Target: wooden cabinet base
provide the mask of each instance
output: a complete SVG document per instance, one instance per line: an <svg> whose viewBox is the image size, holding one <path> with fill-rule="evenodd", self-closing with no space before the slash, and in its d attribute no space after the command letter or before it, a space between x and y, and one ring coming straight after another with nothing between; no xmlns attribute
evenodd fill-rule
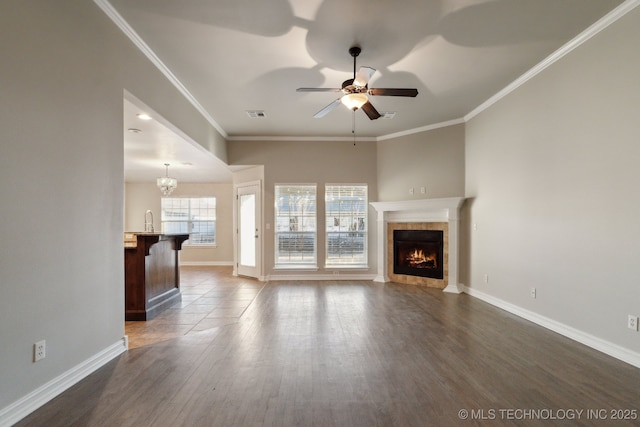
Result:
<svg viewBox="0 0 640 427"><path fill-rule="evenodd" d="M179 289L173 289L163 294L159 297L148 303L152 304L141 310L126 310L125 315L125 321L144 321L152 319L158 315L158 314L176 303L180 302L182 299Z"/></svg>
<svg viewBox="0 0 640 427"><path fill-rule="evenodd" d="M179 252L184 241L188 239L189 235L167 235L147 233L136 234L136 241L135 246L130 245L125 248L125 320L132 320L139 321L150 320L165 309L181 300L179 277Z"/></svg>

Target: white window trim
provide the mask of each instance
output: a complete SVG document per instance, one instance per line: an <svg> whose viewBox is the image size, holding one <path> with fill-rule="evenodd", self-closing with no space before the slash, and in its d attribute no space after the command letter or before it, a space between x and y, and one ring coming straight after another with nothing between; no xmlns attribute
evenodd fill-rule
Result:
<svg viewBox="0 0 640 427"><path fill-rule="evenodd" d="M318 183L276 183L274 186L274 242L274 270L293 270L300 271L304 270L311 271L315 271L319 270L318 263ZM309 262L290 263L286 262L278 261L278 235L282 232L278 232L277 227L278 214L277 209L278 208L277 193L276 189L279 187L288 187L314 187L315 191L315 229L313 233L314 247L314 257L313 261Z"/></svg>
<svg viewBox="0 0 640 427"><path fill-rule="evenodd" d="M324 268L327 270L368 270L369 268L368 252L369 238L369 217L368 210L369 192L368 194L369 186L367 183L325 183L324 188L324 196L325 204L324 208L325 228L324 232L325 242L325 264ZM349 263L345 264L341 263L333 263L329 262L329 242L327 236L329 232L327 229L326 219L328 215L327 212L327 188L332 186L361 186L366 188L366 199L364 204L365 226L364 233L365 237L363 255L365 258L365 262L357 263Z"/></svg>
<svg viewBox="0 0 640 427"><path fill-rule="evenodd" d="M212 243L193 243L190 238L183 243L183 247L187 247L197 249L208 249L217 248L218 246L217 240L218 236L218 232L217 227L218 223L217 218L217 208L218 210L217 201L218 197L214 195L181 195L179 196L172 196L162 197L162 199L178 199L211 198L216 199L216 204L215 211L216 209L215 230L215 236L216 242ZM161 228L164 233L164 222L161 215ZM162 206L162 200L161 203Z"/></svg>

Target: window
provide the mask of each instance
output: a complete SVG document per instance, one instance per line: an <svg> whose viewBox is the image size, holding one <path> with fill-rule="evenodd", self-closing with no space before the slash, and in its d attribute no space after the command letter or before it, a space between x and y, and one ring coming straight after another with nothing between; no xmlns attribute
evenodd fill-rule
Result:
<svg viewBox="0 0 640 427"><path fill-rule="evenodd" d="M184 234L188 233L190 236L187 243L191 245L215 245L216 241L216 197L163 197L161 200L161 220L162 232L166 234Z"/></svg>
<svg viewBox="0 0 640 427"><path fill-rule="evenodd" d="M275 219L276 223L275 230L275 266L283 266L302 267L317 266L316 247L316 185L275 185Z"/></svg>
<svg viewBox="0 0 640 427"><path fill-rule="evenodd" d="M325 197L326 211L326 262L327 266L366 266L368 262L367 257L367 215L368 201L366 185L326 185Z"/></svg>

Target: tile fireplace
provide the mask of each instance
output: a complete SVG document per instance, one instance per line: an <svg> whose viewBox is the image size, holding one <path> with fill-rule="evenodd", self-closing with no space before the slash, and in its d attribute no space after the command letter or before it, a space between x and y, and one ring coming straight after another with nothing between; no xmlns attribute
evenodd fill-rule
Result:
<svg viewBox="0 0 640 427"><path fill-rule="evenodd" d="M445 292L462 293L462 287L458 282L458 267L460 210L465 198L442 198L388 202L372 202L371 205L377 210L377 222L378 272L374 280L380 282L396 282L442 288Z"/></svg>

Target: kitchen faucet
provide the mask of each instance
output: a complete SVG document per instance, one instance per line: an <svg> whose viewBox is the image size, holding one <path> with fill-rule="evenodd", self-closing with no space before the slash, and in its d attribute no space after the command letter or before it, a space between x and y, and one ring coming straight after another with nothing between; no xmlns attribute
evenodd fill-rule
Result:
<svg viewBox="0 0 640 427"><path fill-rule="evenodd" d="M153 215L151 210L146 210L145 215L145 232L149 232L153 233L154 232L153 219ZM150 216L150 223L148 220L148 216Z"/></svg>

